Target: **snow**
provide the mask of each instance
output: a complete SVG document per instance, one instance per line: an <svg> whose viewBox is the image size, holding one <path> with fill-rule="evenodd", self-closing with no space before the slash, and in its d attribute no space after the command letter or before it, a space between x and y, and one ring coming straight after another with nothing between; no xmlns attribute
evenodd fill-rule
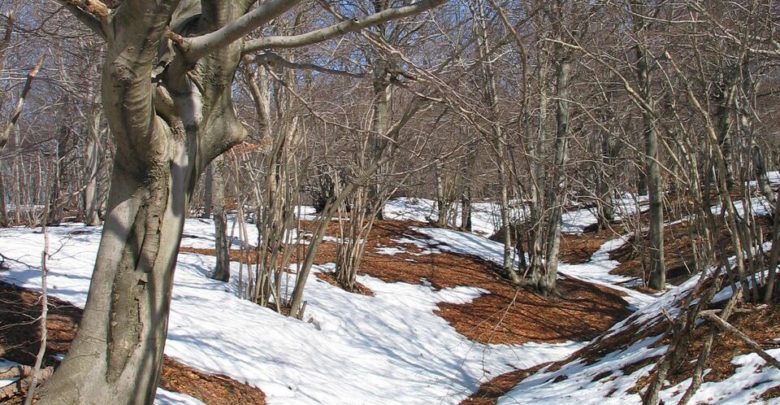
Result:
<svg viewBox="0 0 780 405"><path fill-rule="evenodd" d="M595 284L603 285L627 294L625 299L636 308L641 307L655 301L655 297L618 285L634 279L608 273L617 266L618 262L609 259L609 252L621 246L629 237L625 236L606 243L594 254L589 262L581 265L573 265L560 262L558 270L560 274ZM503 244L477 235L446 229L413 227L412 229L427 236L436 241L441 241L438 249L459 254L474 256L490 261L500 266L503 266Z"/></svg>
<svg viewBox="0 0 780 405"><path fill-rule="evenodd" d="M517 404L550 404L575 403L579 405L620 404L641 402L639 395L626 393L634 385L638 379L648 374L652 368L653 364L640 368L627 376L622 370L624 367L649 357L662 355L667 350L665 346L654 348L650 347L659 340L659 336L644 339L625 349L607 355L601 361L588 365L579 360L569 363L556 372L539 372L527 378L515 387L498 401L498 405ZM593 377L607 375L597 380Z"/></svg>
<svg viewBox="0 0 780 405"><path fill-rule="evenodd" d="M738 405L750 403L759 400L759 396L768 389L780 384L780 370L770 366L764 367L765 361L753 352L745 355L736 356L730 362L738 367L734 375L719 383L704 382L689 403L695 404L702 403L734 404ZM687 379L679 384L661 392L661 399L667 403L677 403L690 384L691 380ZM771 349L766 351L770 355L776 358L780 357L780 349ZM771 402L777 404L780 400L776 398Z"/></svg>
<svg viewBox="0 0 780 405"><path fill-rule="evenodd" d="M156 393L155 404L158 405L205 405L202 401L184 394L177 393L158 388Z"/></svg>
<svg viewBox="0 0 780 405"><path fill-rule="evenodd" d="M405 221L414 221L423 222L434 221L438 219L438 212L436 208L437 203L432 200L420 198L412 198L402 197L387 201L383 212L384 218ZM472 204L472 210L471 219L473 232L482 235L488 236L493 234L501 228L500 213L500 205L490 202L477 202ZM460 204L456 204L453 208L453 213L456 219L455 226L461 226L461 209ZM516 208L512 210L512 216L518 219L521 215L520 210Z"/></svg>
<svg viewBox="0 0 780 405"><path fill-rule="evenodd" d="M476 288L462 287L434 291L430 286L383 282L369 276L360 276L357 280L375 292L374 297L350 294L310 276L306 292L308 302L305 322L294 320L236 297L237 283L222 283L206 277L215 262L213 257L183 252L178 259L165 353L185 364L210 373L219 373L260 388L267 394L269 404L317 404L358 403L408 404L457 403L477 388L480 383L505 372L563 358L582 347L583 343L504 345L484 345L471 342L455 331L445 320L433 313L440 302L465 303L485 292ZM75 224L50 229L52 255L49 265L50 294L80 307L84 305L101 229ZM40 289L38 262L44 242L39 229L11 228L0 230L1 253L18 261L10 262L11 270L0 275L6 281L33 289ZM199 220L187 220L184 234L199 235L210 225ZM158 403L193 403L168 393L160 393ZM312 272L332 271L332 266L316 266ZM239 264L233 265L234 276Z"/></svg>
<svg viewBox="0 0 780 405"><path fill-rule="evenodd" d="M399 220L426 222L435 221L438 217L435 201L421 198L409 198L403 197L387 201L383 213L385 218ZM472 203L472 229L474 233L485 236L494 235L501 227L500 208L498 204L490 202ZM581 234L585 228L597 223L595 208L583 208L564 212L562 216L562 232L566 234ZM648 207L647 202L649 197L625 194L612 201L618 220L635 214L638 206L641 211L646 211ZM513 200L510 216L515 221L520 221L528 215L529 207ZM456 204L453 210L456 215L455 227L461 225L460 205Z"/></svg>
<svg viewBox="0 0 780 405"><path fill-rule="evenodd" d="M20 364L0 358L0 370L7 370ZM4 387L17 381L19 379L0 379L0 388Z"/></svg>
<svg viewBox="0 0 780 405"><path fill-rule="evenodd" d="M214 257L184 252L178 258L165 354L187 365L209 373L222 374L262 389L270 404L456 404L478 388L479 384L506 372L566 358L586 344L569 342L560 344L486 345L469 341L434 313L440 303L466 303L487 292L478 288L463 287L435 290L427 284L386 283L370 276L359 276L357 280L376 294L372 297L348 293L316 278L315 272L333 272L333 263L314 267L306 288L307 311L304 322L288 318L237 297L237 263L232 263L233 282L223 283L207 278L215 263ZM612 404L641 403L639 394L629 392L639 378L650 373L653 363L627 373L624 366L665 353L666 346L653 347L662 336L650 336L588 364L576 358L555 371L542 370L529 377L500 399L500 404L551 403ZM584 265L559 264L560 274L626 292L626 300L636 312L607 331L602 339L641 325L648 325L661 321L663 308L673 317L680 313L679 303L698 283L698 275L664 293L649 295L624 288L631 278L608 274L618 263L609 259L609 252L625 243L627 236L606 242ZM77 224L51 227L50 294L83 308L102 229ZM764 361L751 353L732 359L738 371L723 382L705 382L691 403L745 404L780 381L778 369L762 366ZM6 262L12 269L0 273L0 279L32 289L40 289L40 253L44 245L40 229L0 228L0 253L13 259ZM501 264L503 245L478 235L445 229L413 228L428 238L403 237L395 243L419 247L423 254L446 251L475 256ZM390 218L423 220L432 213L432 201L404 199L389 201L385 213ZM211 220L187 219L182 246L213 248L214 230ZM485 203L474 215L479 228L486 234L495 230L495 204ZM567 214L566 222L573 233L596 221L590 210L582 208ZM156 404L202 404L191 397L158 389ZM690 381L684 381L677 386L665 388L660 395L667 404L676 402ZM643 209L643 200L625 196L621 215L631 214L631 209ZM389 255L402 253L402 247L379 246L377 252ZM256 227L248 225L250 242L256 242ZM726 300L731 289L723 289L717 296ZM295 274L288 276L288 285L294 285ZM780 348L768 352L779 357Z"/></svg>
<svg viewBox="0 0 780 405"><path fill-rule="evenodd" d="M766 174L768 183L773 186L776 185L780 184L780 171L768 171ZM754 180L748 182L749 187L753 187L753 188L757 187L758 183L758 182Z"/></svg>

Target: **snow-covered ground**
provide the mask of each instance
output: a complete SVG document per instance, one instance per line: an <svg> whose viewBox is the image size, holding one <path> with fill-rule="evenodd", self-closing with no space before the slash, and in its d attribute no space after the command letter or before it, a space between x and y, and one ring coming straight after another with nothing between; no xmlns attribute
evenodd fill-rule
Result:
<svg viewBox="0 0 780 405"><path fill-rule="evenodd" d="M583 343L507 345L484 345L471 342L459 334L444 320L432 312L443 302L468 302L484 292L474 288L460 287L435 291L427 286L385 282L363 275L358 280L375 292L374 297L350 294L310 276L306 290L307 314L303 322L285 317L236 297L237 283L221 283L206 277L214 264L214 257L184 253L179 256L165 353L183 363L204 371L223 374L258 387L266 393L270 404L390 404L458 403L486 380L505 372L563 358L582 347ZM50 229L52 258L49 263L49 293L79 306L84 305L101 228L68 224ZM2 280L33 289L40 289L39 257L43 247L43 237L37 229L12 228L0 230L0 252L16 261L10 262L11 270L0 273ZM185 235L199 234L208 225L197 219L187 220ZM188 403L177 394L160 392L159 404ZM313 271L332 271L330 266L321 266Z"/></svg>
<svg viewBox="0 0 780 405"><path fill-rule="evenodd" d="M637 381L651 372L655 361L628 374L623 369L628 365L636 364L646 359L665 354L667 345L652 346L662 339L662 334L639 340L627 348L610 353L595 362L587 364L578 358L555 371L542 370L527 378L516 386L499 401L499 405L520 404L549 404L572 403L592 405L613 404L618 405L643 403L640 395L631 391ZM731 363L737 366L736 373L722 382L704 382L688 403L725 404L739 405L760 402L759 396L770 388L780 385L780 370L765 366L765 361L754 353L734 357ZM608 337L641 325L646 326L662 320L664 310L674 317L680 313L680 300L692 291L700 277L696 275L679 286L672 288L653 302L649 303L626 319L616 324L603 336ZM674 386L666 387L659 393L663 404L677 403L691 383L689 378ZM780 357L780 348L766 351L775 358ZM717 295L729 298L731 289L727 287ZM780 399L776 398L765 403L778 404Z"/></svg>
<svg viewBox="0 0 780 405"><path fill-rule="evenodd" d="M421 198L399 198L388 201L383 212L386 219L411 220L425 222L438 219L435 201ZM474 233L485 236L491 236L501 228L500 209L499 204L488 202L472 203L472 228ZM586 227L597 223L595 208L591 207L572 210L564 212L562 220L562 232L569 234L581 234ZM628 193L613 201L617 219L624 218L635 214L638 208L644 212L647 208L647 196L635 196ZM528 215L528 207L516 202L512 204L516 207L511 210L511 217L518 222ZM455 207L456 221L456 227L461 225L460 208L459 204Z"/></svg>
<svg viewBox="0 0 780 405"><path fill-rule="evenodd" d="M467 340L433 312L442 302L463 303L474 299L485 291L468 287L434 290L428 286L385 282L365 275L357 280L375 292L373 297L351 294L310 276L306 289L307 311L304 321L297 321L237 298L237 282L223 283L207 278L214 265L214 257L188 253L179 254L165 354L202 371L223 374L264 390L270 404L457 404L485 381L505 372L567 357L585 343L505 345L483 345ZM650 372L650 365L623 376L622 366L661 353L665 348L650 348L660 337L651 337L589 365L576 361L555 372L539 371L502 398L500 403L639 403L639 395L626 393L638 378ZM50 294L83 307L100 236L100 228L68 224L50 229L51 245L49 284ZM587 263L580 265L560 264L560 272L564 275L626 291L627 299L638 312L611 328L611 334L638 322L652 321L666 307L674 316L673 303L693 286L695 278L656 297L616 286L628 279L608 274L618 263L609 260L608 252L624 243L623 237L606 243ZM0 253L14 260L7 262L12 270L0 272L0 279L32 289L40 289L39 261L44 241L39 229L13 228L0 230ZM694 401L740 404L780 380L777 370L759 365L764 361L748 355L733 359L739 365L737 375L722 383L705 383ZM432 240L404 239L427 250L423 254L440 250L468 254L501 263L502 246L480 236L444 229L418 228ZM213 223L189 218L185 224L183 246L213 248ZM388 204L387 217L424 220L431 208L425 200L397 201ZM184 395L158 390L157 404L199 404L196 400ZM661 393L665 402L676 401L682 390L672 387ZM589 220L582 211L567 222L583 228ZM315 266L312 272L330 272L333 265ZM492 228L486 216L476 222L483 229ZM609 370L614 378L593 378ZM233 263L234 276L240 265Z"/></svg>

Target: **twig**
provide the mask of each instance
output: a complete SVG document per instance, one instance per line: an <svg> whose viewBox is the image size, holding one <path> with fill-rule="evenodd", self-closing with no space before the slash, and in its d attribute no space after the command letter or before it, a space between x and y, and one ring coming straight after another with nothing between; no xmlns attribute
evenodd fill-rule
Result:
<svg viewBox="0 0 780 405"><path fill-rule="evenodd" d="M41 259L41 271L42 293L40 298L42 307L41 311L40 324L41 341L29 387L25 401L25 405L31 405L34 395L36 386L38 382L38 373L40 372L46 350L47 340L47 323L48 307L47 284L47 262L49 254L49 247L50 243L48 231L44 221L43 220L42 231L44 238L44 248Z"/></svg>

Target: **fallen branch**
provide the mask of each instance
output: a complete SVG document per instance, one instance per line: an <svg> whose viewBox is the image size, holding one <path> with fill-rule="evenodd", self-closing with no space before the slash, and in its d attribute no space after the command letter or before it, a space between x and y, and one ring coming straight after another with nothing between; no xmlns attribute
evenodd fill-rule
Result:
<svg viewBox="0 0 780 405"><path fill-rule="evenodd" d="M780 362L765 351L753 340L738 329L715 314L707 312L700 314L720 329L738 338L748 345L749 348L763 359L769 364L773 365L776 368L780 369Z"/></svg>
<svg viewBox="0 0 780 405"><path fill-rule="evenodd" d="M714 328L708 336L704 344L691 377L691 384L677 404L680 405L686 405L700 387L703 380L704 370L709 360L711 349L718 331ZM741 284L732 296L725 307L721 312L721 319L727 320L735 309L737 303L741 301L743 292ZM699 316L703 316L711 311L701 311Z"/></svg>

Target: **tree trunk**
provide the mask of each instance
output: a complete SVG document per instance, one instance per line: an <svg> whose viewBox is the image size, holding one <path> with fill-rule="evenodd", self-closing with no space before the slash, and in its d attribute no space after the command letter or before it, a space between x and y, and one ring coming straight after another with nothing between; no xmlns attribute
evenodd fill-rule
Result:
<svg viewBox="0 0 780 405"><path fill-rule="evenodd" d="M154 68L167 48L160 45L166 28L189 20L173 12L178 2L162 1L153 4L126 2L117 10L103 68L102 95L103 107L116 147L106 219L87 301L77 335L65 359L45 387L39 404L152 404L155 395L166 337L173 277L184 220L195 184L204 167L214 158L244 138L245 132L232 107L232 80L240 59L241 44L231 44L187 67L181 59L151 80ZM210 31L243 12L231 6L229 10L220 10L203 14L197 27Z"/></svg>
<svg viewBox="0 0 780 405"><path fill-rule="evenodd" d="M5 227L9 225L6 202L6 193L4 179L4 174L2 164L0 161L0 227Z"/></svg>
<svg viewBox="0 0 780 405"><path fill-rule="evenodd" d="M609 132L601 132L601 142L600 165L595 168L596 174L598 218L598 223L599 229L607 229L614 220L615 216L614 203L612 198L609 180L612 179L614 172L613 167L617 158L617 149L616 142Z"/></svg>
<svg viewBox="0 0 780 405"><path fill-rule="evenodd" d="M56 154L52 163L50 191L48 189L49 194L48 198L47 217L42 219L48 226L57 226L61 223L63 215L63 202L61 196L61 183L63 171L63 163L66 150L65 146L67 137L67 128L63 126L60 131L60 136L57 140Z"/></svg>
<svg viewBox="0 0 780 405"><path fill-rule="evenodd" d="M445 178L442 172L441 163L437 160L434 164L434 169L436 181L436 192L437 214L437 218L436 222L437 226L445 227L448 225L448 221L450 206L445 188Z"/></svg>
<svg viewBox="0 0 780 405"><path fill-rule="evenodd" d="M206 170L205 176L204 187L204 204L203 211L200 218L207 219L211 218L213 205L214 205L213 189L214 185L213 165L210 165Z"/></svg>
<svg viewBox="0 0 780 405"><path fill-rule="evenodd" d="M141 179L115 165L106 220L87 302L77 336L59 369L45 387L45 394L39 404L101 404L114 403L119 398L127 398L126 404L148 404L153 401L165 342L174 268L187 205L192 189L194 170L186 167L186 157L181 151L175 162L181 164L180 169L160 171Z"/></svg>
<svg viewBox="0 0 780 405"><path fill-rule="evenodd" d="M649 210L650 220L648 238L649 242L650 264L649 287L660 291L666 287L666 270L664 257L663 228L663 199L658 148L658 133L654 119L650 111L643 110L642 114L643 118L645 145L646 178L649 197ZM637 60L636 65L640 96L650 108L654 108L654 101L651 94L650 87L651 86L647 56L643 44L636 44L635 49ZM639 32L640 28L636 27L634 32Z"/></svg>
<svg viewBox="0 0 780 405"><path fill-rule="evenodd" d="M84 220L87 226L96 226L100 224L99 209L100 211L100 202L98 190L100 162L99 149L100 142L99 135L100 115L95 113L90 124L87 142L86 163L87 175L86 184L83 195L84 205Z"/></svg>
<svg viewBox="0 0 780 405"><path fill-rule="evenodd" d="M216 264L215 270L212 276L213 279L227 282L230 277L230 259L229 255L230 243L227 238L227 219L225 207L225 197L224 158L220 156L213 160L210 166L212 175L211 184L213 195L215 238Z"/></svg>
<svg viewBox="0 0 780 405"><path fill-rule="evenodd" d="M562 214L566 191L564 170L568 152L569 122L569 80L571 68L571 62L565 57L560 59L556 69L557 77L556 88L556 132L554 148L554 160L550 178L547 185L547 194L545 198L551 205L546 222L546 234L544 263L540 266L534 267L532 275L532 285L545 296L555 292L556 285L562 222Z"/></svg>
<svg viewBox="0 0 780 405"><path fill-rule="evenodd" d="M376 60L373 65L374 69L374 78L373 87L374 91L373 106L373 112L371 148L372 159L376 161L382 160L382 156L386 151L388 142L386 138L390 123L390 105L392 94L389 81L388 62L383 60ZM385 162L378 169L374 177L374 181L369 189L369 201L368 206L372 206L376 205L380 208L376 212L376 219L382 220L384 203L381 199L385 192L386 184L390 169L389 163Z"/></svg>
<svg viewBox="0 0 780 405"><path fill-rule="evenodd" d="M462 193L461 198L461 223L460 230L467 232L472 232L472 221L471 217L472 213L471 187L470 184L466 184Z"/></svg>

